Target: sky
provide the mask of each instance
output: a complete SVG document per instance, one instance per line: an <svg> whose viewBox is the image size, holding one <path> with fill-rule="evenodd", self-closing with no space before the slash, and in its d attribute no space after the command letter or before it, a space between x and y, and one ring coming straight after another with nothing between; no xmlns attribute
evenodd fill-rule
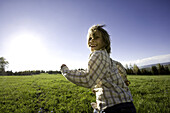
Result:
<svg viewBox="0 0 170 113"><path fill-rule="evenodd" d="M124 65L127 64L136 64L139 66L157 63L170 62L170 0L0 0L0 57L5 57L9 64L6 70L18 71L31 70L60 70L61 64L66 64L71 69L87 68L90 50L87 46L87 38L86 38L89 27L98 24L106 24L105 28L109 33L111 41L111 58L120 62Z"/></svg>

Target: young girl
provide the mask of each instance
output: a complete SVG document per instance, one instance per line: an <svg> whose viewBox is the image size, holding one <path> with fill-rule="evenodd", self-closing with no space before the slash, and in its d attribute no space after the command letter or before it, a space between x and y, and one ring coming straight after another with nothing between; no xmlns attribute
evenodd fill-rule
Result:
<svg viewBox="0 0 170 113"><path fill-rule="evenodd" d="M95 92L96 98L96 103L91 103L95 113L99 112L106 113L136 113L136 110L134 106L132 101L133 101L131 93L128 87L129 83L128 79L127 81L126 73L123 67L119 62L115 61L110 58L110 53L111 49L110 44L110 39L109 35L106 30L103 29L104 25L94 25L89 29L87 37L88 39L88 45L91 50L91 53L89 58L88 67L86 71L78 70L69 70L69 69L64 63L61 67L61 71L63 75L64 76L70 81L80 86L82 86L88 88L92 88L93 92Z"/></svg>

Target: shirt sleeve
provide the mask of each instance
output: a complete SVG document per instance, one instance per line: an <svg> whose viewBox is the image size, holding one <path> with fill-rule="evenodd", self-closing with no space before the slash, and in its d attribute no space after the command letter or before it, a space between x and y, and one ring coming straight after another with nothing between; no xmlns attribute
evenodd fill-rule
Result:
<svg viewBox="0 0 170 113"><path fill-rule="evenodd" d="M116 65L120 74L124 81L128 81L127 78L127 74L125 69L121 63L120 62L116 62Z"/></svg>
<svg viewBox="0 0 170 113"><path fill-rule="evenodd" d="M65 67L61 68L61 71L63 75L66 78L70 81L80 86L87 87L87 88L91 88L98 82L102 79L103 75L105 75L107 72L107 68L106 68L107 63L106 58L108 56L104 55L107 54L103 52L99 52L95 51L97 52L92 53L89 60L88 65L88 69L84 71L80 70L69 70L67 66L63 66Z"/></svg>

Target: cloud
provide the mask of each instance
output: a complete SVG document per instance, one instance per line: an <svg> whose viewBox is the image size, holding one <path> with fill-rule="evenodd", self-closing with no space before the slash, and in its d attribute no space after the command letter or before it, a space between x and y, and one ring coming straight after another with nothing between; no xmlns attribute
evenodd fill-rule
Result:
<svg viewBox="0 0 170 113"><path fill-rule="evenodd" d="M134 64L135 64L139 66L147 65L152 64L162 63L166 62L170 62L170 54L165 55L155 56L151 57L142 59L131 61L126 61L121 63L124 65L129 64L127 65L131 64L133 65Z"/></svg>

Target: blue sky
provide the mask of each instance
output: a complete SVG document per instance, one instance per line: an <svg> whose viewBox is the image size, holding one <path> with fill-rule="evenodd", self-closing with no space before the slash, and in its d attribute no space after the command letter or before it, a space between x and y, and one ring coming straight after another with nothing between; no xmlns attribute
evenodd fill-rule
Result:
<svg viewBox="0 0 170 113"><path fill-rule="evenodd" d="M90 51L87 46L87 42L86 37L88 28L95 24L106 24L105 28L110 35L111 41L111 58L117 60L124 64L135 63L140 66L141 65L149 64L153 63L170 62L170 1L168 0L0 0L0 57L4 56L9 63L7 70L19 71L22 70L59 70L62 63L67 64L70 69L81 68L86 68Z"/></svg>

